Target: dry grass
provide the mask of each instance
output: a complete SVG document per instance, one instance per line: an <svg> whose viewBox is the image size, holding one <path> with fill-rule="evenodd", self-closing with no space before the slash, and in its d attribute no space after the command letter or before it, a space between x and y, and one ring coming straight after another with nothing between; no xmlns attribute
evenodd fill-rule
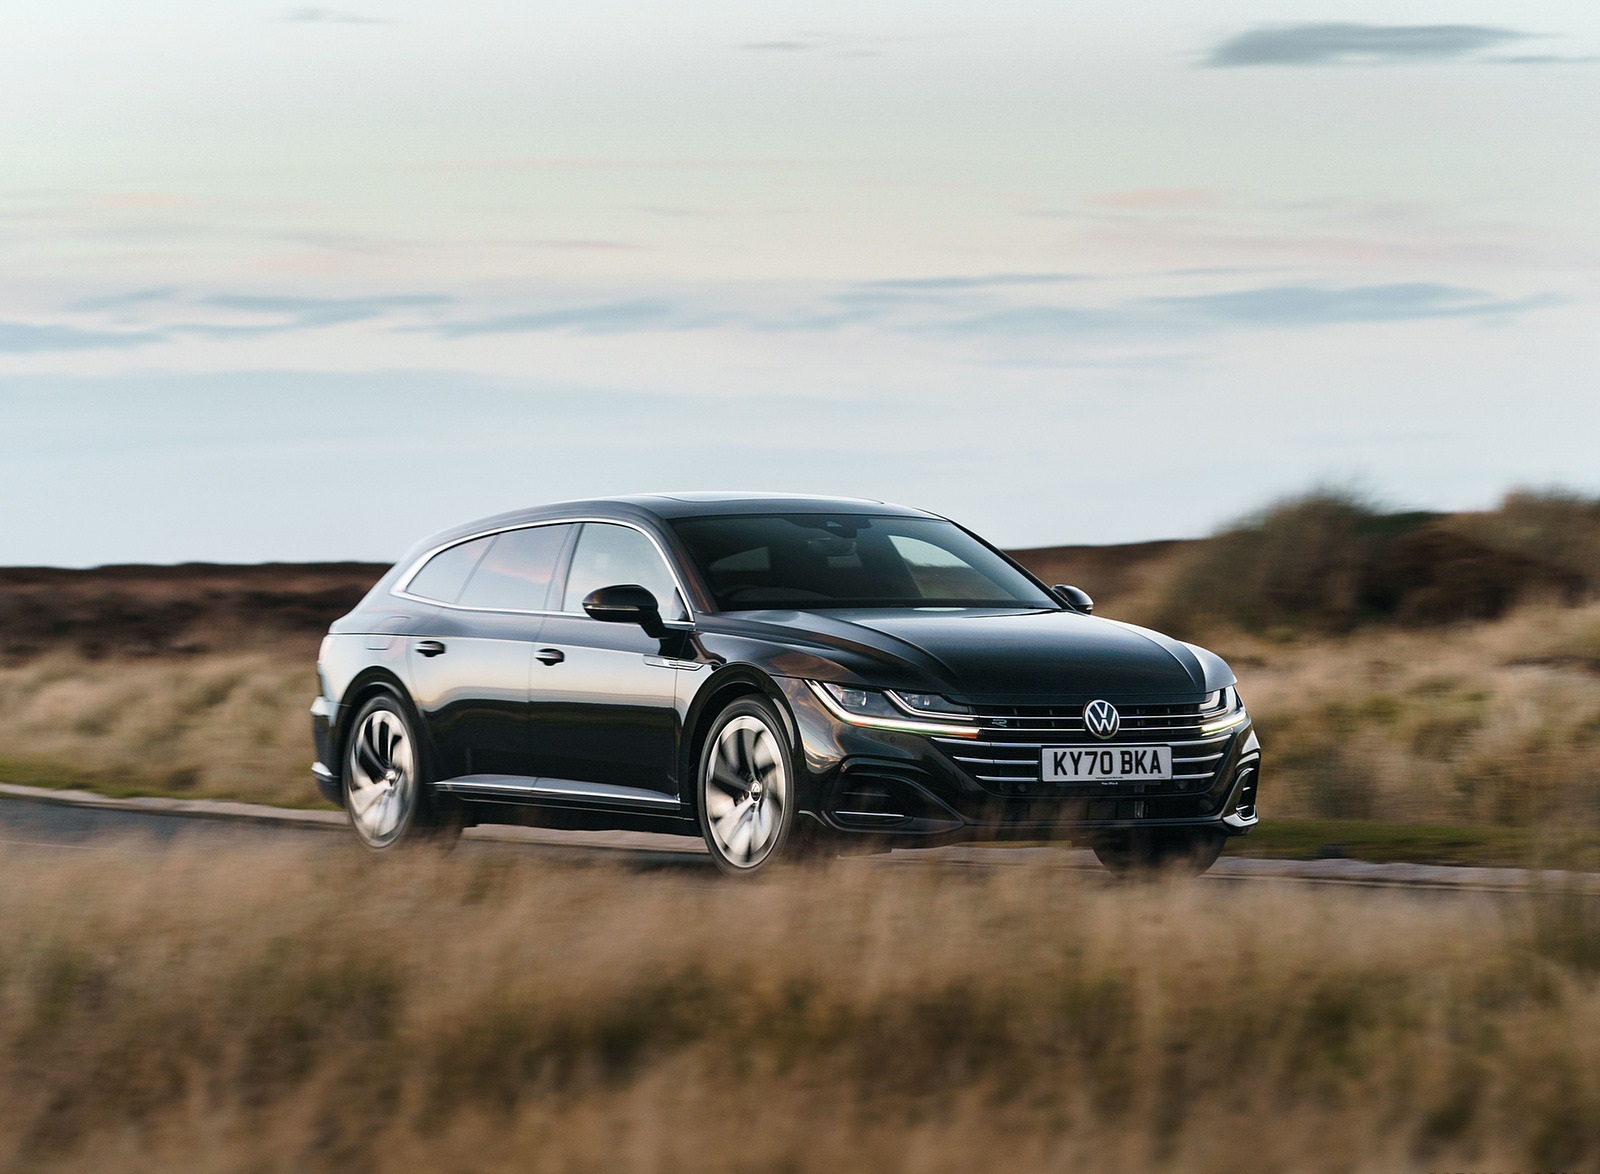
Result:
<svg viewBox="0 0 1600 1174"><path fill-rule="evenodd" d="M1543 824L1593 837L1600 815L1600 605L1572 608L1536 605L1519 610L1501 621L1436 630L1369 629L1344 638L1268 640L1228 631L1211 633L1212 644L1235 665L1270 758L1265 809L1282 818L1345 818L1530 827Z"/></svg>
<svg viewBox="0 0 1600 1174"><path fill-rule="evenodd" d="M1380 895L1186 885L1101 886L1062 871L1005 869L991 876L855 862L742 887L696 872L625 873L488 854L373 862L350 853L284 847L230 851L225 859L111 848L67 856L0 856L0 1170L253 1170L848 1171L1589 1169L1600 1157L1600 920L1594 905L1554 895L1506 905Z"/></svg>
<svg viewBox="0 0 1600 1174"><path fill-rule="evenodd" d="M1532 828L1546 825L1591 836L1600 824L1600 605L1572 608L1532 604L1496 622L1419 630L1368 628L1343 637L1290 636L1270 639L1221 628L1205 637L1237 670L1269 756L1261 806L1269 819L1351 819ZM68 651L0 669L0 777L7 781L87 785L103 790L307 805L317 801L307 768L311 754L307 706L315 690L314 647L293 641L276 650L166 658L89 660Z"/></svg>
<svg viewBox="0 0 1600 1174"><path fill-rule="evenodd" d="M154 658L91 660L69 650L0 668L0 777L9 782L86 785L112 793L151 793L304 806L317 799L308 771L312 755L308 706L317 689L314 642L294 641L279 650L206 654L174 659Z"/></svg>

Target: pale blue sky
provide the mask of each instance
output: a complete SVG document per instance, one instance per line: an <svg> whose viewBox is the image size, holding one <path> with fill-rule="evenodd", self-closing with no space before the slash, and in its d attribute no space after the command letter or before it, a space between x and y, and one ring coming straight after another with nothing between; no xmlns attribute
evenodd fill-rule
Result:
<svg viewBox="0 0 1600 1174"><path fill-rule="evenodd" d="M1084 3L597 3L554 13L501 1L334 6L17 0L0 54L0 564L393 557L421 532L479 513L566 497L657 488L768 488L887 497L948 512L1006 545L1113 541L1200 534L1272 497L1322 481L1356 481L1402 505L1486 506L1510 485L1562 483L1599 492L1600 10L1574 3Z"/></svg>

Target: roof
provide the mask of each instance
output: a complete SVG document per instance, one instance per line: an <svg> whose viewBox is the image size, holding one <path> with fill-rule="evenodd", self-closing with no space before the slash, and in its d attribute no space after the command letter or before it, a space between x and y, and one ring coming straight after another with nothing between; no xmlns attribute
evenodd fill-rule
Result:
<svg viewBox="0 0 1600 1174"><path fill-rule="evenodd" d="M747 514L868 513L898 516L929 516L928 512L870 499L757 492L688 492L651 493L607 498L562 501L479 518L431 535L416 546L408 557L482 531L563 518L612 518L644 521Z"/></svg>

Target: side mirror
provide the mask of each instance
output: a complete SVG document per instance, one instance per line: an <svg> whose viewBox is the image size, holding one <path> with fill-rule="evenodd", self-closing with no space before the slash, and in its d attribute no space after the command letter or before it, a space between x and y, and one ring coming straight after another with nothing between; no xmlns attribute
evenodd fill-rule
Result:
<svg viewBox="0 0 1600 1174"><path fill-rule="evenodd" d="M1093 600L1086 592L1075 586L1063 584L1059 584L1052 587L1053 594L1072 610L1085 614L1092 614L1094 607Z"/></svg>
<svg viewBox="0 0 1600 1174"><path fill-rule="evenodd" d="M660 636L665 630L660 616L658 601L648 589L636 584L624 584L599 588L588 595L583 602L584 611L592 618L605 622L638 623L649 636Z"/></svg>

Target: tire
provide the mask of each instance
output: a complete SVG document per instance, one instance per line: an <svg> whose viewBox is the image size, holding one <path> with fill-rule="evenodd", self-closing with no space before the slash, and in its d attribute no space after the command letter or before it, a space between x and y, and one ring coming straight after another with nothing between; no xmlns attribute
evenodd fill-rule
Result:
<svg viewBox="0 0 1600 1174"><path fill-rule="evenodd" d="M735 701L719 712L702 747L696 774L696 798L701 831L714 863L725 875L744 877L761 875L787 856L795 823L796 755L782 719L768 702L749 696Z"/></svg>
<svg viewBox="0 0 1600 1174"><path fill-rule="evenodd" d="M422 844L448 849L459 839L463 826L460 818L434 795L426 772L424 755L408 705L387 692L371 698L361 707L352 723L343 754L341 797L353 831L364 846L377 853Z"/></svg>
<svg viewBox="0 0 1600 1174"><path fill-rule="evenodd" d="M1221 831L1205 828L1179 829L1139 829L1099 836L1091 841L1091 846L1100 863L1113 874L1125 876L1163 872L1169 872L1187 876L1198 876L1207 871L1220 856L1227 837Z"/></svg>

